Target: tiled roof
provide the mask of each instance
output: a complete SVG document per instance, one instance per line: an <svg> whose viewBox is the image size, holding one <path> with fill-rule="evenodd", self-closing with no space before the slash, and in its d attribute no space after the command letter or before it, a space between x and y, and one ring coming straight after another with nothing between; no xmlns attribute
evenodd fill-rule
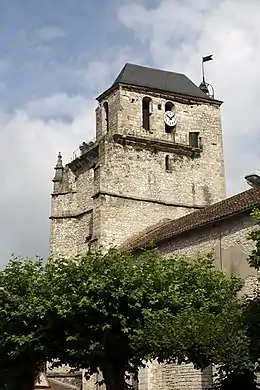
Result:
<svg viewBox="0 0 260 390"><path fill-rule="evenodd" d="M182 217L165 223L153 228L149 231L144 232L127 241L121 246L121 250L130 251L146 245L152 242L156 244L162 241L173 237L187 231L224 218L230 217L235 214L249 210L260 206L260 189L253 188L228 198L224 200L206 207L200 210L193 212Z"/></svg>
<svg viewBox="0 0 260 390"><path fill-rule="evenodd" d="M173 93L214 101L214 99L210 99L203 91L188 78L185 74L168 71L128 63L127 62L110 88L99 96L97 99L98 101L108 91L119 84L127 85L131 86L142 87L167 93ZM222 103L220 102L215 100L215 102Z"/></svg>

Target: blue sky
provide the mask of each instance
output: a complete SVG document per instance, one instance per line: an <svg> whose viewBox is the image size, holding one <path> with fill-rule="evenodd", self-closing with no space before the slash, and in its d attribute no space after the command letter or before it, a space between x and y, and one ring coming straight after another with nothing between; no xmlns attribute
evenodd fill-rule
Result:
<svg viewBox="0 0 260 390"><path fill-rule="evenodd" d="M202 55L214 54L214 61L207 64L206 75L215 88L217 98L224 101L222 109L227 186L228 195L244 190L246 186L243 177L246 173L258 169L260 162L259 134L260 122L258 106L260 99L260 76L258 70L260 66L260 5L257 1L231 0L200 0L193 2L189 0L115 0L111 1L81 0L0 0L0 156L2 183L0 197L1 216L0 223L0 262L5 263L12 252L23 255L47 255L48 251L51 181L57 153L62 151L66 163L81 142L94 136L95 128L94 110L96 106L95 97L111 84L126 61L186 73L196 84L200 82L200 59Z"/></svg>
<svg viewBox="0 0 260 390"><path fill-rule="evenodd" d="M62 91L66 93L80 93L85 95L92 91L92 87L87 88L82 83L79 77L79 73L85 70L89 62L103 60L109 61L117 55L125 44L125 40L130 44L138 45L133 36L123 24L117 18L117 9L123 2L117 0L98 2L94 0L87 1L83 0L28 0L24 1L14 0L1 0L0 24L1 28L0 46L1 60L1 81L4 85L1 90L1 103L9 108L20 106L26 101L47 96Z"/></svg>

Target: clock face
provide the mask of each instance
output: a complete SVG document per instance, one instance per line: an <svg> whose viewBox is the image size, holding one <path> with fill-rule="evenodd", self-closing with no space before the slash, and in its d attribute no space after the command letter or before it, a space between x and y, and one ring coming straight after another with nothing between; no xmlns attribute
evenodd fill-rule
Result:
<svg viewBox="0 0 260 390"><path fill-rule="evenodd" d="M171 127L174 127L175 126L177 122L176 120L175 113L171 111L166 111L164 115L164 120L166 124L167 125Z"/></svg>

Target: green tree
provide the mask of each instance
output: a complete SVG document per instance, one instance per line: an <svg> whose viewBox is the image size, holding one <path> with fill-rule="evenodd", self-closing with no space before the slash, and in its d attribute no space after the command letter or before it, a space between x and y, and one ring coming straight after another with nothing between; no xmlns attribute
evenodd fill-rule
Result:
<svg viewBox="0 0 260 390"><path fill-rule="evenodd" d="M257 388L256 373L259 372L260 346L260 293L256 291L256 295L241 298L241 303L242 317L241 328L243 336L246 335L249 359L236 369L232 371L224 370L224 375L218 388L224 390L232 388L239 390L245 389L252 390ZM255 210L252 214L253 221L255 222L255 228L250 233L248 237L254 244L253 249L248 259L249 264L259 272L260 266L260 210ZM243 337L240 341L243 343Z"/></svg>
<svg viewBox="0 0 260 390"><path fill-rule="evenodd" d="M34 389L34 382L37 375L44 365L46 360L52 357L52 347L48 325L50 323L48 319L48 307L46 304L45 273L43 264L41 259L31 260L26 260L19 258L12 258L5 268L0 271L0 383L0 388L10 390L29 390Z"/></svg>
<svg viewBox="0 0 260 390"><path fill-rule="evenodd" d="M259 373L260 369L259 365L260 357L260 296L259 285L253 297L251 296L247 297L243 305L245 326L246 326L248 339L250 340L250 356L254 369L254 371ZM252 214L252 217L255 224L255 228L253 228L249 235L249 239L253 241L253 249L248 259L249 265L253 267L258 271L260 270L260 209L255 209ZM258 275L258 283L259 281L259 277Z"/></svg>
<svg viewBox="0 0 260 390"><path fill-rule="evenodd" d="M0 388L8 390L20 389L33 390L34 380L46 361L55 362L55 365L69 364L72 369L87 368L89 375L100 370L103 374L107 390L126 390L127 373L137 374L138 369L145 361L157 358L161 361L176 362L193 362L197 368L203 368L211 363L222 365L227 372L239 372L249 367L251 362L248 355L248 340L243 327L243 317L240 303L237 299L237 294L242 285L239 279L228 277L215 269L210 258L189 259L181 256L164 258L157 251L149 250L143 252L137 259L126 253L120 253L114 248L105 253L100 251L90 252L85 255L67 259L63 258L51 259L44 265L41 259L32 260L12 259L0 274Z"/></svg>
<svg viewBox="0 0 260 390"><path fill-rule="evenodd" d="M196 367L204 368L211 363L223 365L229 371L240 370L250 365L248 353L248 341L242 326L242 314L241 307L237 299L237 294L242 285L240 279L227 277L223 272L215 270L211 258L188 259L182 256L162 257L157 251L147 250L135 260L130 254L120 253L114 248L104 254L99 251L86 253L86 255L68 259L54 259L49 261L46 267L46 273L48 280L48 288L51 292L51 305L60 324L60 333L56 346L59 351L59 363L67 363L74 369L87 368L90 375L100 370L103 374L107 390L126 390L126 374L131 373L136 375L139 367L147 360L157 358L161 361L193 362Z"/></svg>
<svg viewBox="0 0 260 390"><path fill-rule="evenodd" d="M254 247L249 257L248 261L250 265L250 266L254 267L258 272L260 268L260 211L259 209L255 209L252 214L252 217L255 224L255 228L249 233L249 239L253 240L254 246Z"/></svg>

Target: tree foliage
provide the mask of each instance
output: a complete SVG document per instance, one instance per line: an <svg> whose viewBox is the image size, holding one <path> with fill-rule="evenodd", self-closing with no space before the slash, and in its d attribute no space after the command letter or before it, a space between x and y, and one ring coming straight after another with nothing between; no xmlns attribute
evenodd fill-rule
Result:
<svg viewBox="0 0 260 390"><path fill-rule="evenodd" d="M226 371L224 376L220 382L219 387L222 390L233 388L240 390L244 389L253 390L259 388L257 385L257 379L256 375L260 371L259 367L260 353L260 290L256 288L253 296L245 296L241 301L242 317L241 328L243 335L246 335L248 352L249 359L248 359L239 367L233 371ZM249 265L259 271L260 269L260 209L253 210L252 216L255 226L249 234L248 237L253 243L253 248L249 256L248 261ZM243 343L243 337L240 341Z"/></svg>
<svg viewBox="0 0 260 390"><path fill-rule="evenodd" d="M250 341L250 355L252 363L254 366L255 371L259 376L260 368L260 304L260 292L259 288L260 284L256 287L255 293L253 297L248 297L244 304L244 315L247 332L247 335ZM260 209L255 209L252 214L252 217L255 224L255 228L253 228L249 235L249 239L253 242L254 246L248 260L249 264L253 267L258 271L260 270ZM258 283L260 282L258 275Z"/></svg>
<svg viewBox="0 0 260 390"><path fill-rule="evenodd" d="M254 246L254 247L250 255L248 260L249 264L257 270L259 270L260 268L260 218L260 210L258 209L257 209L253 211L252 216L254 223L255 221L256 227L250 232L249 237L249 239L253 240Z"/></svg>
<svg viewBox="0 0 260 390"><path fill-rule="evenodd" d="M48 343L46 340L46 334L44 330L44 321L46 311L44 297L44 272L41 259L31 260L24 260L20 258L13 258L4 269L0 271L0 380L0 388L9 390L17 389L18 382L21 389L33 389L35 377L42 367L48 357Z"/></svg>
<svg viewBox="0 0 260 390"><path fill-rule="evenodd" d="M210 258L189 259L179 256L163 257L156 251L146 251L136 260L129 254L119 253L115 248L104 254L100 252L90 252L84 256L48 262L47 273L52 294L52 306L56 308L62 327L63 340L60 345L60 362L69 364L76 369L89 367L89 375L101 369L108 389L126 389L125 376L126 372L135 374L144 361L157 358L161 361L189 361L202 369L212 363L229 365L230 369L236 369L242 362L247 362L248 356L247 340L240 327L241 319L241 311L236 296L242 285L238 278L229 278L215 269Z"/></svg>
<svg viewBox="0 0 260 390"><path fill-rule="evenodd" d="M136 375L138 368L151 359L172 362L192 362L197 368L204 368L211 363L223 366L227 372L239 372L250 367L249 345L244 326L244 312L236 296L243 283L237 278L230 278L220 271L216 270L210 257L191 259L181 256L164 257L154 250L146 250L137 259L127 253L121 253L115 249L111 249L106 253L95 251L71 258L50 259L44 266L40 259L30 260L13 259L0 274L0 357L1 361L0 376L0 388L12 390L17 387L17 380L27 385L28 380L32 381L47 360L55 365L69 364L72 369L87 368L89 375L101 370L108 390L123 390L127 388L126 381L128 373ZM16 387L13 382L16 377Z"/></svg>

